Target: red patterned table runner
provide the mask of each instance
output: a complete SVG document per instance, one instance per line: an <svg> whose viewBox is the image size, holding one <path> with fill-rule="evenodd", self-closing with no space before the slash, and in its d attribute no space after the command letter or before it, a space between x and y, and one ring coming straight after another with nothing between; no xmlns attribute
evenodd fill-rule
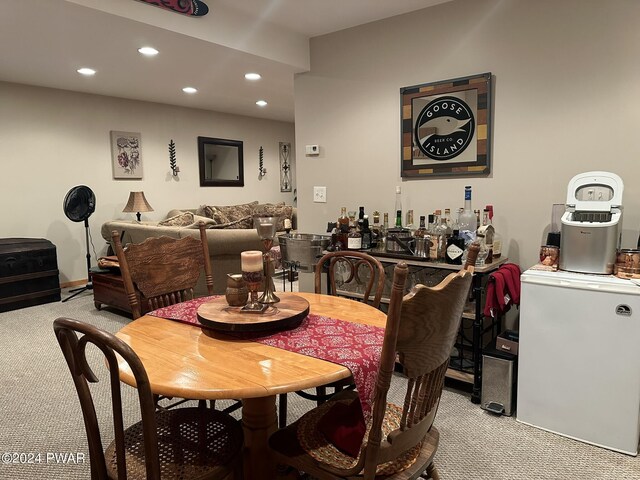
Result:
<svg viewBox="0 0 640 480"><path fill-rule="evenodd" d="M352 372L360 399L365 420L368 420L371 413L374 389L378 371L384 334L383 328L353 323L310 313L297 328L270 334L233 334L239 337L345 366ZM155 310L147 314L182 322L205 328L197 319L197 310L199 306L220 296L204 297Z"/></svg>

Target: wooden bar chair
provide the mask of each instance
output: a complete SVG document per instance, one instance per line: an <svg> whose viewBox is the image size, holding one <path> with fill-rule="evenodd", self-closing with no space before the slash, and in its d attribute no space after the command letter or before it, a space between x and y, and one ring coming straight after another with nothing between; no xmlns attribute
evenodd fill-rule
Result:
<svg viewBox="0 0 640 480"><path fill-rule="evenodd" d="M379 309L385 282L384 268L380 261L365 252L353 251L336 251L327 253L320 258L316 266L314 279L315 293L322 293L322 273L327 267L327 295L339 295L338 290L342 283L349 284L357 283L359 287L363 292L362 301ZM313 401L319 405L331 397L327 395L327 387L334 389L332 395L346 387L355 388L352 379L347 379L318 387L315 394L303 391L294 392L303 398ZM287 394L279 394L278 399L278 420L280 428L285 428L287 421Z"/></svg>
<svg viewBox="0 0 640 480"><path fill-rule="evenodd" d="M401 263L395 267L393 284L379 370L375 389L372 418L367 426L361 420L362 442L350 447L344 443L345 431L343 427L343 440L333 434L352 420L357 393L352 391L341 392L332 399L309 412L291 425L274 433L270 438L269 445L278 464L291 467L319 479L413 479L424 476L438 480L439 476L433 461L439 442L439 432L433 424L442 392L451 349L455 341L464 307L468 299L478 246L472 245L468 262L462 270L451 274L435 287L420 285L402 299L402 293L407 274L407 264ZM387 396L397 358L405 375L408 379L404 403L400 406L387 403ZM340 418L340 411L349 413L351 417ZM326 424L331 416L336 425Z"/></svg>
<svg viewBox="0 0 640 480"><path fill-rule="evenodd" d="M99 480L114 479L122 480L131 479L162 480L175 479L205 479L242 478L242 458L243 432L240 423L227 414L216 410L204 408L181 408L165 411L156 411L154 401L146 371L139 358L129 346L113 335L83 322L66 318L59 318L54 321L54 331L70 370L80 402L89 446L91 478ZM98 382L98 378L89 365L91 358L87 353L89 343L102 352L108 368L104 373L110 385L112 410L104 412L104 418L112 418L116 437L104 451L101 438L97 411L89 384ZM135 379L138 396L141 420L128 428L124 429L123 412L127 408L122 402L117 355L126 361Z"/></svg>

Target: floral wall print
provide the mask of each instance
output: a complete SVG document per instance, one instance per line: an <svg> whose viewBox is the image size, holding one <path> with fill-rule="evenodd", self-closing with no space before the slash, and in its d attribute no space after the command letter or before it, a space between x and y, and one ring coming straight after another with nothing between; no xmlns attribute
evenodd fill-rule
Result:
<svg viewBox="0 0 640 480"><path fill-rule="evenodd" d="M142 179L141 135L140 133L111 131L111 143L112 155L113 179Z"/></svg>

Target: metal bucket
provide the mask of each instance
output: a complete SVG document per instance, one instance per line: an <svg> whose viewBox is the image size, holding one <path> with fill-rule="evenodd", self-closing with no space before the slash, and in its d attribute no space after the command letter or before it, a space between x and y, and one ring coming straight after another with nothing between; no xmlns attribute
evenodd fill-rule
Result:
<svg viewBox="0 0 640 480"><path fill-rule="evenodd" d="M283 261L296 264L299 271L306 272L312 272L316 263L330 243L330 236L323 235L297 233L295 234L286 234L277 236Z"/></svg>

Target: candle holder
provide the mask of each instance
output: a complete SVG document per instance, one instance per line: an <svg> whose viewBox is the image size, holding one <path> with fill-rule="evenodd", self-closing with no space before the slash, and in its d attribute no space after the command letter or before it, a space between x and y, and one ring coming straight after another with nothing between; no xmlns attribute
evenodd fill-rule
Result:
<svg viewBox="0 0 640 480"><path fill-rule="evenodd" d="M249 294L249 298L247 303L241 310L248 313L261 313L265 311L268 305L259 302L257 293L263 278L263 274L261 262L262 252L257 251L251 251L241 252L242 278L246 283Z"/></svg>
<svg viewBox="0 0 640 480"><path fill-rule="evenodd" d="M264 248L263 258L264 280L264 290L258 301L263 304L275 304L281 300L274 294L274 288L272 279L273 259L270 251L272 247L280 216L254 215L254 225L260 238L262 239Z"/></svg>

